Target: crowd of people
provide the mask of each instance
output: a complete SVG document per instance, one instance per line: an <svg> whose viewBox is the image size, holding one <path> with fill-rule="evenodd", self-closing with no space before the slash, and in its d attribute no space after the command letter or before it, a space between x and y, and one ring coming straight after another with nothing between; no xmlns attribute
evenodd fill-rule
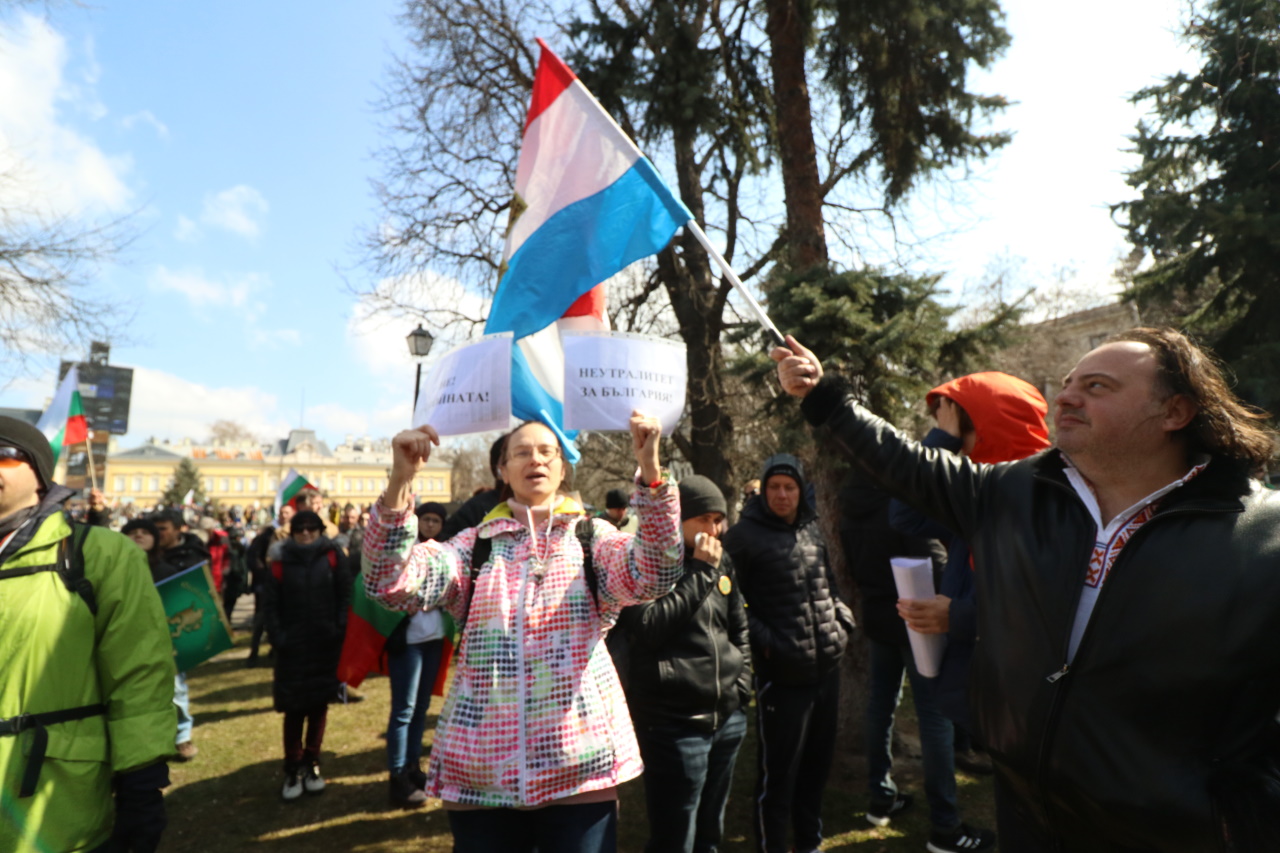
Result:
<svg viewBox="0 0 1280 853"><path fill-rule="evenodd" d="M1266 420L1234 398L1210 356L1172 330L1136 328L1101 345L1080 360L1053 401L1057 444L1050 444L1049 402L1029 383L995 370L952 379L922 400L937 426L918 443L874 416L794 338L773 351L781 384L822 439L850 464L838 496L840 547L858 588L860 623L843 596L803 462L787 451L771 455L744 489L736 523L720 486L697 474L675 481L659 459L661 426L639 411L629 423L636 481L609 491L598 514L581 504L556 432L531 420L495 440L489 456L495 483L455 509L413 500L413 478L440 440L430 425L397 434L387 490L371 507L334 507L313 489L269 519L252 512L114 514L94 492L83 520L63 511L71 492L52 481L52 449L33 426L0 417L0 799L13 819L0 824L0 850L154 851L164 828L168 761L197 757L184 674L175 672L156 582L207 562L229 613L242 593L256 598L248 664L257 664L265 633L273 669L273 708L283 716L283 801L324 791L321 757L329 704L358 697L353 686L373 666L389 675L391 706L386 732L389 802L404 809L442 801L457 852L617 850L619 785L643 775L650 851L716 851L723 843L728 796L753 712L757 742L751 835L763 853L821 849L823 800L836 750L843 657L859 631L868 646L866 821L884 828L915 805L892 775L895 714L908 681L919 725L930 853L1000 849L1014 853L1280 850L1280 644L1269 642L1280 627L1280 507L1258 481L1277 449ZM997 828L963 821L956 770L995 775ZM936 595L912 599L898 594L891 565L895 557L925 558L935 569ZM427 766L422 763L427 705L452 670ZM909 632L946 636L945 652L927 667L916 660ZM48 668L92 663L97 679L42 679Z"/></svg>

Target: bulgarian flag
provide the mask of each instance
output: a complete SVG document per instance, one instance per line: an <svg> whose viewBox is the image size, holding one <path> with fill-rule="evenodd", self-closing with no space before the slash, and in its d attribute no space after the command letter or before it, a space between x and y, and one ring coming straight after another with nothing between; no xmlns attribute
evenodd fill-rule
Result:
<svg viewBox="0 0 1280 853"><path fill-rule="evenodd" d="M354 582L345 636L337 673L339 681L357 688L369 673L388 674L385 650L387 639L408 615L402 612L389 610L366 597L362 575L357 575ZM454 624L448 614L444 614L445 630L441 660L432 691L433 695L443 696L447 681L447 674L453 650Z"/></svg>
<svg viewBox="0 0 1280 853"><path fill-rule="evenodd" d="M282 479L276 495L274 507L277 518L281 508L284 504L292 501L300 491L311 484L300 474L294 468L290 468L287 474Z"/></svg>
<svg viewBox="0 0 1280 853"><path fill-rule="evenodd" d="M38 422L37 426L50 442L53 450L55 467L65 447L88 441L88 429L79 388L77 367L73 365L63 378L51 403Z"/></svg>

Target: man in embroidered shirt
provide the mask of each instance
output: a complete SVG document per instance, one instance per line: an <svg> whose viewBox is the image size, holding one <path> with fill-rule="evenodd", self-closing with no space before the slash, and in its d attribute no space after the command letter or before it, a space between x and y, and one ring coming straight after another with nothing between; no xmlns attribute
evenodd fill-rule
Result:
<svg viewBox="0 0 1280 853"><path fill-rule="evenodd" d="M1228 835L1235 850L1280 849L1280 803L1270 801L1264 778L1275 773L1276 714L1280 701L1280 506L1252 477L1273 455L1276 439L1259 414L1234 398L1212 359L1176 330L1142 328L1120 334L1084 356L1067 377L1054 402L1058 447L1013 464L985 465L922 448L861 408L830 379L823 380L819 360L792 339L773 353L785 391L802 399L806 419L831 431L841 448L883 486L972 543L981 637L974 655L970 701L976 732L995 760L1000 843L1007 850L1113 853L1223 849Z"/></svg>

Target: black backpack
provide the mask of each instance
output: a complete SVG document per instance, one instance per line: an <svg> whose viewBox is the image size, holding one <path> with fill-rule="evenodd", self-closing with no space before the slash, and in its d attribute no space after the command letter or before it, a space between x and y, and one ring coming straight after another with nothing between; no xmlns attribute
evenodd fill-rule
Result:
<svg viewBox="0 0 1280 853"><path fill-rule="evenodd" d="M82 599L92 614L96 616L98 609L95 590L85 574L84 543L91 526L77 522L68 515L67 522L71 528L71 536L58 541L55 562L9 569L0 569L0 579L30 575L46 571L57 572L68 590Z"/></svg>

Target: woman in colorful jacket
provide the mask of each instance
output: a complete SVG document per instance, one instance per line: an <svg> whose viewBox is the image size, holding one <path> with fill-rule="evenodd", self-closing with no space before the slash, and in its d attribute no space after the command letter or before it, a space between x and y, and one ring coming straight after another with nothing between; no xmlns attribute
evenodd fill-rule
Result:
<svg viewBox="0 0 1280 853"><path fill-rule="evenodd" d="M398 434L393 441L394 464L386 492L375 507L362 549L367 594L391 608L410 612L438 606L447 609L463 629L455 678L437 727L427 778L427 794L445 801L457 853L547 850L589 853L616 849L617 786L641 774L642 766L623 693L603 638L622 607L665 594L680 576L683 553L678 492L661 471L658 460L660 423L637 412L630 421L634 453L640 468L633 503L641 522L638 534L621 533L604 521L587 519L580 505L559 493L567 466L554 432L538 422L526 422L509 434L499 465L510 496L479 523L446 543L430 541L417 544L410 489L414 474L440 440L430 425ZM589 572L583 544L590 546Z"/></svg>

